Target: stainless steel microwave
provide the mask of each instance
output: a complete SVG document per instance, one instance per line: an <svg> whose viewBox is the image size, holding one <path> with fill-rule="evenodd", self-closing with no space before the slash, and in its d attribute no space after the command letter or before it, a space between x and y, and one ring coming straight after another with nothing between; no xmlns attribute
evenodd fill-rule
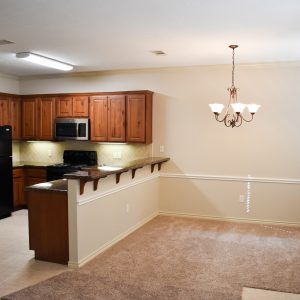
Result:
<svg viewBox="0 0 300 300"><path fill-rule="evenodd" d="M89 138L89 119L85 118L59 118L55 119L55 139L60 140L88 140Z"/></svg>

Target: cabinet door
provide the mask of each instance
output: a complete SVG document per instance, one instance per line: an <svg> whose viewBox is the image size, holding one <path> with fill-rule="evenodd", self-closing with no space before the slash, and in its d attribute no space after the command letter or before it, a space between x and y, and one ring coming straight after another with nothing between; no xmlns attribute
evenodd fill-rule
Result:
<svg viewBox="0 0 300 300"><path fill-rule="evenodd" d="M24 98L22 102L22 135L23 139L36 139L36 122L37 124L36 115L36 107L38 98Z"/></svg>
<svg viewBox="0 0 300 300"><path fill-rule="evenodd" d="M8 125L10 124L9 119L9 97L5 96L0 96L0 126L4 125Z"/></svg>
<svg viewBox="0 0 300 300"><path fill-rule="evenodd" d="M24 196L24 178L23 169L13 169L13 202L15 210L17 208L24 207L26 204Z"/></svg>
<svg viewBox="0 0 300 300"><path fill-rule="evenodd" d="M126 137L125 134L125 96L123 95L116 95L114 96L108 96L108 141L113 142L125 142Z"/></svg>
<svg viewBox="0 0 300 300"><path fill-rule="evenodd" d="M107 101L107 96L93 96L91 97L90 98L90 109L91 131L91 140L94 141L107 141L108 139L108 124L107 105L108 99Z"/></svg>
<svg viewBox="0 0 300 300"><path fill-rule="evenodd" d="M37 136L39 140L53 140L53 127L55 116L55 98L51 97L44 97L39 99L37 107Z"/></svg>
<svg viewBox="0 0 300 300"><path fill-rule="evenodd" d="M56 100L56 116L59 117L72 117L73 109L73 101L72 97L61 97Z"/></svg>
<svg viewBox="0 0 300 300"><path fill-rule="evenodd" d="M127 134L127 142L135 142L144 143L145 141L145 136L146 106L145 95L141 95L137 94L138 95L128 95L127 98Z"/></svg>
<svg viewBox="0 0 300 300"><path fill-rule="evenodd" d="M73 111L72 113L74 117L88 117L89 115L88 96L74 96L73 99Z"/></svg>
<svg viewBox="0 0 300 300"><path fill-rule="evenodd" d="M12 136L13 140L17 140L21 139L21 102L19 98L12 98L10 101L10 124L12 127Z"/></svg>

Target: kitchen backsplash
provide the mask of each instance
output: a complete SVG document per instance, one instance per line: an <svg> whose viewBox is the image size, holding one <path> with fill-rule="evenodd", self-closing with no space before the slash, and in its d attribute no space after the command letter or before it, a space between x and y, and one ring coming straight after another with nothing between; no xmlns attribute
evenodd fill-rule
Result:
<svg viewBox="0 0 300 300"><path fill-rule="evenodd" d="M15 161L19 161L20 159L20 143L18 142L13 142L12 145L12 150L13 160Z"/></svg>
<svg viewBox="0 0 300 300"><path fill-rule="evenodd" d="M14 161L27 161L59 163L63 161L63 150L95 150L98 154L98 163L100 164L104 163L109 164L117 164L123 162L139 159L151 156L152 152L152 145L126 144L114 144L96 143L77 141L67 141L63 142L26 142L14 143L13 150L14 148Z"/></svg>

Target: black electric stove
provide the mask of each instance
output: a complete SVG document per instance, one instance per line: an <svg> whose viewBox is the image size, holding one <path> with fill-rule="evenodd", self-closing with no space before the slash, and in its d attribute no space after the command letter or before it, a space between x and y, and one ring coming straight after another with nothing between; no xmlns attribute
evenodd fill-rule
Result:
<svg viewBox="0 0 300 300"><path fill-rule="evenodd" d="M50 181L58 179L62 179L64 174L74 172L79 170L84 167L93 166L98 165L97 156L97 152L95 151L68 150L65 150L63 156L63 163L47 166L47 181Z"/></svg>

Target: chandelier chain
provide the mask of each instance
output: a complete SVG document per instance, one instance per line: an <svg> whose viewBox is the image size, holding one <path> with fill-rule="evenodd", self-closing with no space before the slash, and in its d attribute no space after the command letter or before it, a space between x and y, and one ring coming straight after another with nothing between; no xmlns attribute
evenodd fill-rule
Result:
<svg viewBox="0 0 300 300"><path fill-rule="evenodd" d="M233 47L232 62L232 87L234 87L234 78L235 64L234 57L235 59L235 50Z"/></svg>

